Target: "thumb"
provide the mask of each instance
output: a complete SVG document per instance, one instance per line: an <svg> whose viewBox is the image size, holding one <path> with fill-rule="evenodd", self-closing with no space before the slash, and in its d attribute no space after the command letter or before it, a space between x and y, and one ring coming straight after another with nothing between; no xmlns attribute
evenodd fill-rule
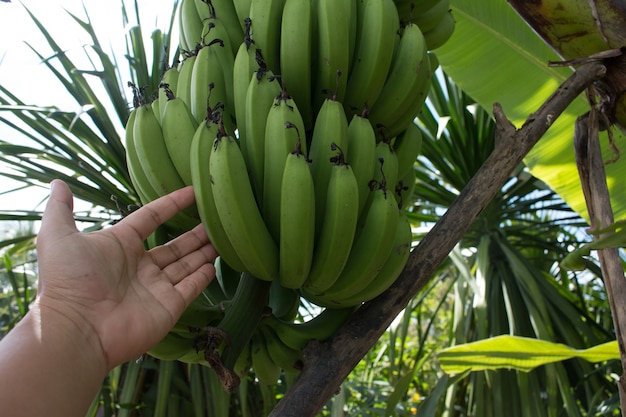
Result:
<svg viewBox="0 0 626 417"><path fill-rule="evenodd" d="M41 232L47 235L67 235L65 234L76 232L77 230L73 214L73 195L66 183L60 180L53 180L51 183L51 193L43 214L41 228Z"/></svg>

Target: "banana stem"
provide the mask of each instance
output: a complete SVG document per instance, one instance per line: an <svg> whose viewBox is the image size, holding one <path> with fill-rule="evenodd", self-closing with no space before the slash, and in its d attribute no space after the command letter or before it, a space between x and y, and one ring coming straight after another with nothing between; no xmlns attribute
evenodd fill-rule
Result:
<svg viewBox="0 0 626 417"><path fill-rule="evenodd" d="M226 309L224 317L217 327L204 328L207 333L204 341L205 357L217 375L225 391L231 392L237 388L240 382L239 376L233 370L235 363L250 341L260 322L265 315L265 310L268 303L269 291L271 282L261 280L248 273L242 273L242 275L230 305Z"/></svg>
<svg viewBox="0 0 626 417"><path fill-rule="evenodd" d="M506 118L500 106L494 104L494 114L496 121L496 147L445 214L412 252L404 270L393 286L376 299L364 304L329 340L323 343L312 341L304 351L304 367L300 376L268 417L314 417L338 390L341 384L360 360L381 336L393 320L416 294L428 283L433 273L471 226L526 155L573 100L595 81L605 76L607 68L597 61L583 65L559 87L551 97L517 130Z"/></svg>

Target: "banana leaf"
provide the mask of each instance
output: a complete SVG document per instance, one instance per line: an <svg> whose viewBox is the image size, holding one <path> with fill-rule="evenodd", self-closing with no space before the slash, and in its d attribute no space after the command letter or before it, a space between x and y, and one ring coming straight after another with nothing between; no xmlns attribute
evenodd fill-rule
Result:
<svg viewBox="0 0 626 417"><path fill-rule="evenodd" d="M549 62L563 59L538 36L526 22L503 0L487 0L475 1L451 0L452 12L456 20L456 29L449 41L436 51L443 70L466 92L482 106L490 110L495 102L501 103L508 118L518 127L552 94L557 87L571 72L572 68L549 66ZM574 125L575 119L589 110L589 105L581 95L550 128L544 137L525 158L525 162L533 175L544 181L564 199L568 205L588 221L584 198L580 185L574 157L573 143ZM626 160L618 157L617 161L606 166L607 178L615 219L626 217L626 190L621 183L626 174ZM605 133L601 139L604 159L609 160L617 157ZM619 129L613 129L617 149L624 148L626 139Z"/></svg>
<svg viewBox="0 0 626 417"><path fill-rule="evenodd" d="M575 358L580 358L590 362L600 362L620 358L617 341L608 342L586 349L575 349L566 345L538 339L515 336L504 335L490 338L445 349L437 355L441 367L447 374L458 374L469 370L476 371L502 369L514 369L524 372L528 372L539 366Z"/></svg>

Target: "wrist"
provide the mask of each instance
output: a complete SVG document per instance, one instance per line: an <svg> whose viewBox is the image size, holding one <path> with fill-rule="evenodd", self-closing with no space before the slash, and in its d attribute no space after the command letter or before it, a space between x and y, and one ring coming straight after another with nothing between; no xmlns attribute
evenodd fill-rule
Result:
<svg viewBox="0 0 626 417"><path fill-rule="evenodd" d="M87 366L93 370L98 370L98 374L103 378L109 370L106 356L96 329L83 314L73 309L65 302L56 302L41 296L34 304L29 314L33 316L32 320L36 320L42 342L47 346L59 347L60 352L56 353L71 359L77 366Z"/></svg>

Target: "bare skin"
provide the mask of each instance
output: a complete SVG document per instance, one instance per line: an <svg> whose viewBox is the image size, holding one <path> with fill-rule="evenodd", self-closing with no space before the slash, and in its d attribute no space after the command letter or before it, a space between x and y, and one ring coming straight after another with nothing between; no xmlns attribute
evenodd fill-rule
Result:
<svg viewBox="0 0 626 417"><path fill-rule="evenodd" d="M13 416L83 416L107 373L116 366L139 356L160 341L176 322L184 310L215 277L213 264L216 253L201 225L164 245L145 252L143 242L158 226L194 201L193 190L189 187L176 191L137 210L112 227L90 233L82 233L77 230L73 216L73 198L67 184L54 180L37 241L39 272L38 296L29 313L0 342L0 401L4 413Z"/></svg>

